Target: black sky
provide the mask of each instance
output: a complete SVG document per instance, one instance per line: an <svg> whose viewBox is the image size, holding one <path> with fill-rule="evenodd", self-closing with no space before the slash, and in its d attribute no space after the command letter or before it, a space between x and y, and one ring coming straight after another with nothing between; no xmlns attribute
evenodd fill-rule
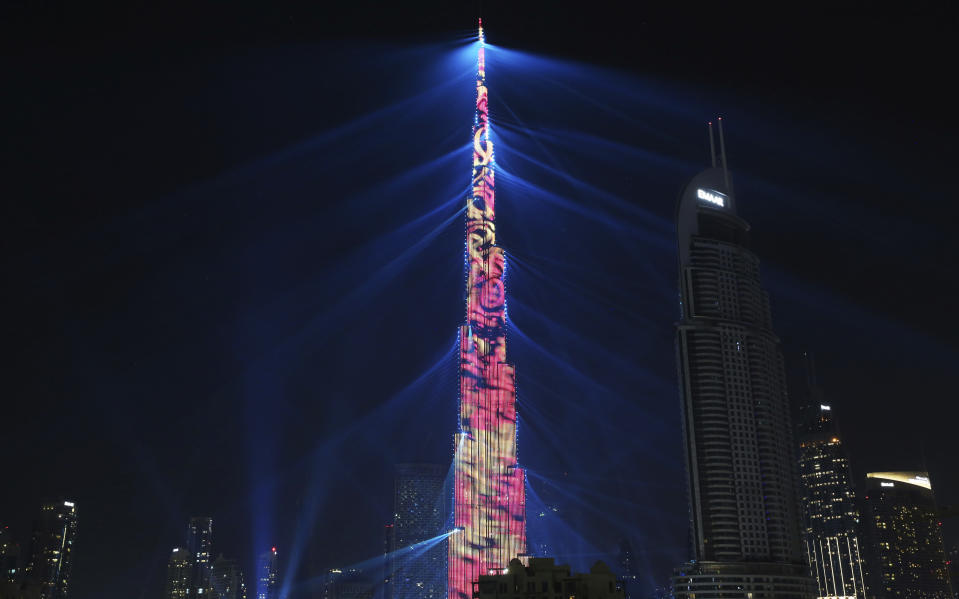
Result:
<svg viewBox="0 0 959 599"><path fill-rule="evenodd" d="M456 324L458 284L454 270L434 291L450 311L431 314L412 299L390 305L370 290L363 317L339 321L340 292L367 285L384 255L361 244L398 225L371 206L340 203L348 187L332 182L326 196L308 182L311 160L337 164L342 176L372 184L388 180L392 162L344 136L338 149L297 159L240 190L211 184L370 113L416 94L415 50L389 58L390 48L421 48L469 36L479 6L471 3L381 5L377 3L96 3L10 2L3 7L3 148L4 396L0 448L7 470L0 514L24 538L41 497L77 497L82 515L74 596L158 596L162 564L189 516L216 512L223 552L252 554L250 471L282 464L276 512L300 512L310 493L286 479L304 479L325 454L313 451L431 365ZM484 2L482 9L491 44L608 68L657 84L666 103L698 106L703 117L680 131L676 119L647 119L692 163L703 158L701 123L719 113L729 115L730 155L770 292L774 319L790 363L807 347L819 354L821 383L839 405L857 471L928 466L941 501L959 504L959 480L951 466L955 454L956 252L953 230L956 216L953 32L958 24L954 6L945 3L881 10L871 6L798 3L755 7L561 2ZM378 548L379 511L352 534L329 518L341 501L379 505L389 486L376 449L358 435L350 463L328 464L331 480L354 482L331 490L316 523L316 567L337 565L324 540L343 545L344 561ZM670 323L642 339L664 381L674 378ZM442 331L395 354L386 340L398 311L415 326ZM428 448L445 448L447 431L431 431L424 442L385 447L399 459L437 459ZM678 406L649 408L665 425L649 425L648 438L671 442ZM682 497L678 439L656 476L676 475L663 496ZM650 210L669 218L682 177L648 184L667 191ZM443 147L446 132L409 131L415 148ZM611 318L594 324L599 345L620 348ZM578 241L591 261L607 255L599 233ZM529 98L515 98L517 112L549 123ZM570 130L592 130L587 111L570 110ZM371 399L356 399L338 377L356 377ZM559 355L561 337L535 336L531 317L529 336ZM519 276L517 297L535 301L535 284ZM291 524L279 515L275 542L290 542ZM411 280L430 280L428 264L409 265ZM637 255L604 262L621 269L636 268ZM641 170L637 168L638 193L627 200L646 207ZM110 562L111 549L129 544L118 567ZM513 224L512 243L519 256L521 227ZM456 225L440 241L458 244ZM779 190L808 202L801 210ZM622 300L616 288L599 300ZM412 75L396 82L390 69ZM544 471L567 468L543 461ZM102 584L116 574L120 587Z"/></svg>

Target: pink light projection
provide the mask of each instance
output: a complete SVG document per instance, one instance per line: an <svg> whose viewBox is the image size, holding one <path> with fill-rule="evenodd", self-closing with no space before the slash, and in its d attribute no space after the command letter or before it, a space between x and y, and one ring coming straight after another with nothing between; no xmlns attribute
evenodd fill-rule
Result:
<svg viewBox="0 0 959 599"><path fill-rule="evenodd" d="M472 582L481 575L505 569L511 559L526 552L524 471L517 464L515 388L515 368L506 362L505 288L502 278L505 266L503 250L495 244L495 196L493 146L489 138L489 121L482 25L480 20L478 54L476 114L473 133L472 190L467 202L466 241L468 269L466 294L467 324L460 328L460 424L455 453L454 525L458 530L449 537L448 581L449 599L472 599Z"/></svg>

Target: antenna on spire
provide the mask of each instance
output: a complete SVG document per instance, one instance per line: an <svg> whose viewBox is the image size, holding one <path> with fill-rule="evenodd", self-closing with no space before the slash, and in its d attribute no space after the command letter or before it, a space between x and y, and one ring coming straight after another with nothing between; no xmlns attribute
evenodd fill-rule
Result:
<svg viewBox="0 0 959 599"><path fill-rule="evenodd" d="M712 122L708 122L709 140L710 147L711 165L714 169L716 166L716 158L714 138Z"/></svg>
<svg viewBox="0 0 959 599"><path fill-rule="evenodd" d="M722 117L718 117L718 123L720 147L720 152L724 175L724 180L727 191L729 191L729 180L727 162L724 140Z"/></svg>

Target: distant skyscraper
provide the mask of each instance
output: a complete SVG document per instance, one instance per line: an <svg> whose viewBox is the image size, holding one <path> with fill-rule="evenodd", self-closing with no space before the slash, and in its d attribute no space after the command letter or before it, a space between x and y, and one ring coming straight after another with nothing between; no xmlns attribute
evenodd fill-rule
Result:
<svg viewBox="0 0 959 599"><path fill-rule="evenodd" d="M328 571L324 581L322 599L374 599L376 583L369 578L360 569L349 569L345 571L341 569L336 568Z"/></svg>
<svg viewBox="0 0 959 599"><path fill-rule="evenodd" d="M276 546L270 550L261 554L258 560L256 578L256 599L277 599L279 595L278 556Z"/></svg>
<svg viewBox="0 0 959 599"><path fill-rule="evenodd" d="M449 510L444 491L447 469L435 464L399 464L396 468L394 491L394 515L390 559L390 584L394 599L445 599L447 582L446 571L447 545L445 540L420 549L408 550L412 546L443 534Z"/></svg>
<svg viewBox="0 0 959 599"><path fill-rule="evenodd" d="M924 472L875 472L867 474L865 500L865 517L870 548L870 575L872 579L871 592L881 599L948 599L953 597L937 511L928 474Z"/></svg>
<svg viewBox="0 0 959 599"><path fill-rule="evenodd" d="M222 554L213 562L212 573L212 599L247 599L247 589L243 573L236 560L225 558Z"/></svg>
<svg viewBox="0 0 959 599"><path fill-rule="evenodd" d="M0 528L0 582L8 582L15 583L20 581L22 575L20 561L20 547L12 538L7 525Z"/></svg>
<svg viewBox="0 0 959 599"><path fill-rule="evenodd" d="M638 580L638 574L634 551L631 544L628 539L623 539L620 543L619 563L620 569L620 575L622 582L622 588L624 595L624 599L631 599L632 594L637 592L636 584Z"/></svg>
<svg viewBox="0 0 959 599"><path fill-rule="evenodd" d="M187 547L190 553L192 563L191 568L190 586L188 595L191 599L200 598L208 594L211 587L212 571L212 517L194 517L189 521L187 535Z"/></svg>
<svg viewBox="0 0 959 599"><path fill-rule="evenodd" d="M678 367L687 465L692 550L694 561L677 568L672 579L676 598L733 597L722 592L739 588L742 597L765 596L767 585L776 586L778 599L805 599L817 593L801 554L799 502L793 437L781 348L772 327L767 293L761 285L758 257L749 249L749 225L736 214L737 202L726 166L722 124L720 120L721 167L717 167L713 149L713 166L692 178L679 197L677 216L681 316L677 328Z"/></svg>
<svg viewBox="0 0 959 599"><path fill-rule="evenodd" d="M165 599L188 599L190 588L190 583L193 571L193 563L194 559L186 548L182 547L175 547L172 550L167 567L167 572L165 594Z"/></svg>
<svg viewBox="0 0 959 599"><path fill-rule="evenodd" d="M65 599L68 594L72 565L74 546L77 533L77 507L73 501L59 500L45 503L41 506L41 513L35 525L32 541L31 559L29 566L29 578L39 585L41 599Z"/></svg>
<svg viewBox="0 0 959 599"><path fill-rule="evenodd" d="M866 598L865 580L859 531L860 520L847 453L842 443L834 406L827 402L817 383L811 357L807 355L807 392L800 408L799 439L805 551L812 571L818 583L819 598L831 597Z"/></svg>

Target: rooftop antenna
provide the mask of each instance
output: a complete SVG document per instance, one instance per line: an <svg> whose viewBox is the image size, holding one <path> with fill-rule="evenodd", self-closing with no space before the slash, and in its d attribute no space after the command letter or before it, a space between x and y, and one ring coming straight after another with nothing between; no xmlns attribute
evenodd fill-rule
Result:
<svg viewBox="0 0 959 599"><path fill-rule="evenodd" d="M714 138L712 122L708 122L709 140L710 147L711 165L714 169L716 166L716 158Z"/></svg>
<svg viewBox="0 0 959 599"><path fill-rule="evenodd" d="M807 350L802 353L805 359L805 364L807 383L808 387L811 389L818 386L818 381L816 375L814 356L813 356L812 352Z"/></svg>
<svg viewBox="0 0 959 599"><path fill-rule="evenodd" d="M722 117L718 117L718 123L721 159L724 173L724 179L726 190L729 193L729 181L727 163L725 150L723 128L722 121Z"/></svg>

